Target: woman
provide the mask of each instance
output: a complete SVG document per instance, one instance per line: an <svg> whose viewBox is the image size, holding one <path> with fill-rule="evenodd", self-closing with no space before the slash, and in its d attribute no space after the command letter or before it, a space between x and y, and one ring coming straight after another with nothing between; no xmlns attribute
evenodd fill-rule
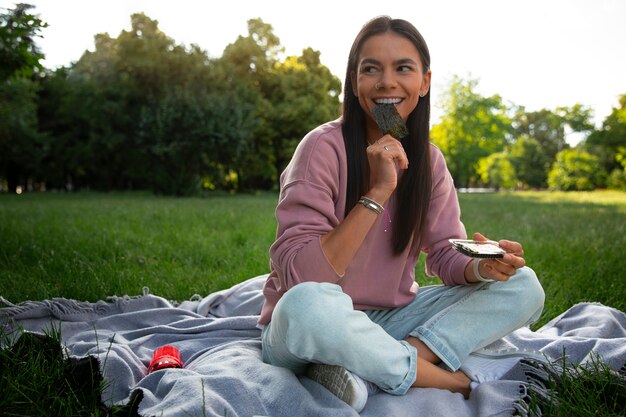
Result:
<svg viewBox="0 0 626 417"><path fill-rule="evenodd" d="M440 150L429 143L430 57L426 44L417 30L405 21L381 16L365 24L351 48L345 80L343 117L314 129L300 143L281 178L281 191L276 213L278 222L277 239L270 249L271 271L264 288L265 301L259 322L263 327L263 361L311 376L360 412L367 399L367 387L373 385L394 395L404 395L411 386L443 388L469 396L472 379L480 381L480 375L458 370L470 353L537 319L543 309L544 293L533 271L525 266L521 244L501 239L500 244L507 252L501 260L477 260L453 250L448 239L466 237L454 185ZM375 105L393 104L406 123L410 134L403 139L382 134L371 112ZM426 252L426 273L438 276L445 285L418 288L413 274L420 252ZM474 234L474 239L487 240L481 234Z"/></svg>

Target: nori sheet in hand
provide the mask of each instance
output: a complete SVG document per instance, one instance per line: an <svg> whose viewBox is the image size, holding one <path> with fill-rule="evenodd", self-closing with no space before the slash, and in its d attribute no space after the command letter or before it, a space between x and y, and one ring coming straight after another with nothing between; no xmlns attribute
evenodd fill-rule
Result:
<svg viewBox="0 0 626 417"><path fill-rule="evenodd" d="M384 135L390 134L392 136L397 139L401 139L408 135L409 132L404 121L393 104L380 104L373 107L372 112L376 122Z"/></svg>

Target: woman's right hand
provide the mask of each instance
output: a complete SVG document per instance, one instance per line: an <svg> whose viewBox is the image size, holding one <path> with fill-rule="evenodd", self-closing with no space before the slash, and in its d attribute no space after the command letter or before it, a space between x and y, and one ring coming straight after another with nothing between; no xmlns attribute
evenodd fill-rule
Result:
<svg viewBox="0 0 626 417"><path fill-rule="evenodd" d="M322 249L326 257L338 276L343 276L373 225L376 221L378 214L360 204L356 204L347 216L333 229L320 237ZM365 195L383 206L397 186L398 169L408 169L408 160L401 143L390 135L386 135L367 148L367 154L370 174L369 181L370 188Z"/></svg>
<svg viewBox="0 0 626 417"><path fill-rule="evenodd" d="M400 141L390 135L386 135L367 148L367 154L370 171L369 185L370 185L368 196L383 205L397 186L397 182L399 169L407 169L409 165L407 156Z"/></svg>

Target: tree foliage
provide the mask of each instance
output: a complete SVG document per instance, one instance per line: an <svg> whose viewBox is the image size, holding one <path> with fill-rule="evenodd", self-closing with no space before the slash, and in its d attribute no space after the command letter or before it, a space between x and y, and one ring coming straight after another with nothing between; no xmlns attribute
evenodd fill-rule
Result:
<svg viewBox="0 0 626 417"><path fill-rule="evenodd" d="M226 47L220 62L225 71L244 83L253 94L251 98L255 104L256 123L248 152L239 160L238 169L242 188L256 189L274 187L277 183L279 175L286 165L300 139L312 128L339 115L339 94L342 84L320 61L318 52L308 48L304 49L301 56L290 56L280 61L284 48L280 44L279 38L274 35L271 25L265 23L260 19L253 19L248 22L248 37L241 36L233 43Z"/></svg>
<svg viewBox="0 0 626 417"><path fill-rule="evenodd" d="M0 13L0 63L0 83L12 77L29 77L34 73L44 69L39 60L44 58L35 41L36 37L40 36L40 31L48 25L37 16L29 12L34 6L19 3L14 9Z"/></svg>
<svg viewBox="0 0 626 417"><path fill-rule="evenodd" d="M587 133L593 130L593 126L591 122L592 114L592 110L580 104L576 104L571 107L559 107L554 110L544 109L538 111L526 112L523 108L519 108L514 118L515 134L518 137L523 136L532 138L538 142L545 155L550 161L554 161L557 153L570 147L566 139L566 129L572 132Z"/></svg>
<svg viewBox="0 0 626 417"><path fill-rule="evenodd" d="M509 156L504 152L499 152L480 159L478 163L477 172L483 183L498 190L502 188L507 189L514 189L517 185L518 181L514 166L509 159Z"/></svg>
<svg viewBox="0 0 626 417"><path fill-rule="evenodd" d="M478 82L474 79L465 80L454 76L444 96L443 105L444 115L441 122L433 127L431 134L432 141L442 149L457 186L467 186L483 184L495 187L513 187L542 188L548 186L548 174L559 153L570 148L566 134L575 132L587 136L594 128L591 122L593 114L591 109L580 104L564 107L528 112L522 107L505 106L499 96L484 97L476 92ZM600 180L592 180L594 186L602 185Z"/></svg>
<svg viewBox="0 0 626 417"><path fill-rule="evenodd" d="M526 112L522 110L515 116L516 124L515 133L517 137L522 136L533 138L538 143L546 157L552 162L558 153L563 150L569 148L565 136L565 126L561 117L556 113L547 109L531 112Z"/></svg>
<svg viewBox="0 0 626 417"><path fill-rule="evenodd" d="M71 67L58 70L43 79L40 105L41 129L52 139L45 159L50 187L90 187L100 189L148 189L167 194L189 194L202 186L211 189L272 188L296 142L312 127L338 115L338 97L339 81L320 63L318 52L306 48L302 57L289 57L283 63L279 59L283 49L271 26L258 19L250 19L248 36L241 36L226 48L221 58L211 59L199 47L178 45L158 28L158 22L138 12L131 16L131 29L114 38L106 34L95 35L95 51L88 51ZM298 63L294 72L292 62Z"/></svg>
<svg viewBox="0 0 626 417"><path fill-rule="evenodd" d="M480 159L494 153L502 151L511 139L512 129L510 118L500 96L483 97L475 91L478 83L476 79L464 80L455 76L450 83L443 102L444 115L441 122L432 128L431 139L443 152L452 175L457 186L468 186L477 180L476 171L477 164Z"/></svg>
<svg viewBox="0 0 626 417"><path fill-rule="evenodd" d="M270 93L268 99L273 104L267 117L268 125L272 127L268 133L272 140L275 165L275 172L279 173L285 168L302 136L302 132L311 130L322 121L327 121L337 117L339 110L338 98L341 87L340 83L320 61L318 52L307 47L301 57L291 56L286 58L284 62L276 64L274 70L274 80L275 84Z"/></svg>
<svg viewBox="0 0 626 417"><path fill-rule="evenodd" d="M29 12L32 6L19 3L13 10L8 10L0 14L0 84L0 179L5 178L9 190L15 190L20 182L24 182L37 174L42 151L42 139L37 129L37 112L36 95L38 87L36 81L32 77L42 69L40 62L43 57L36 45L35 39L46 25L41 19ZM4 188L0 181L0 189Z"/></svg>
<svg viewBox="0 0 626 417"><path fill-rule="evenodd" d="M130 28L113 37L106 33L94 35L94 50L86 51L74 64L51 71L40 66L41 55L34 40L47 25L30 11L33 7L20 4L0 16L0 189L36 186L67 189L86 188L108 190L147 189L166 194L189 194L201 188L226 190L273 189L300 139L314 127L340 115L341 82L320 61L320 52L305 47L300 56L285 56L284 49L272 26L261 19L249 19L247 34L240 36L225 48L221 57L210 58L198 45L181 46L159 29L158 22L141 13L131 15ZM484 96L477 92L478 81L454 76L442 100L443 118L431 131L431 140L442 149L457 187L477 186L576 189L603 186L626 188L626 93L598 131L591 123L592 110L581 105L527 112L524 108L504 104L500 95ZM573 152L567 140L568 132L580 132L588 138Z"/></svg>
<svg viewBox="0 0 626 417"><path fill-rule="evenodd" d="M591 153L597 155L601 162L603 169L611 173L613 178L620 178L620 172L625 169L626 161L626 94L622 94L619 99L619 107L614 107L611 113L604 121L601 128L591 133L583 145L584 149Z"/></svg>
<svg viewBox="0 0 626 417"><path fill-rule="evenodd" d="M525 135L518 137L514 144L512 144L510 149L509 158L515 170L518 179L524 186L532 188L544 188L547 184L547 174L552 162L550 158L536 139Z"/></svg>
<svg viewBox="0 0 626 417"><path fill-rule="evenodd" d="M548 175L548 184L550 189L568 191L583 191L592 190L602 183L603 175L598 158L584 151L573 149L567 149L558 153L556 157L556 161Z"/></svg>

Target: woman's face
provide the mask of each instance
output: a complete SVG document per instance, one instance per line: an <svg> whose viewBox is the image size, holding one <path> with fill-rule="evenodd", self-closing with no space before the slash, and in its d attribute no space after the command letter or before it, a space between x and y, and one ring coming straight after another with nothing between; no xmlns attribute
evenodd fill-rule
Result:
<svg viewBox="0 0 626 417"><path fill-rule="evenodd" d="M383 34L373 36L366 40L362 46L357 65L356 73L352 74L352 82L354 93L358 98L360 105L368 116L368 126L375 126L371 110L376 104L393 103L402 117L406 121L409 115L415 108L421 95L425 95L429 90L431 75L430 71L424 73L421 59L418 51L410 40L393 32L387 32Z"/></svg>

